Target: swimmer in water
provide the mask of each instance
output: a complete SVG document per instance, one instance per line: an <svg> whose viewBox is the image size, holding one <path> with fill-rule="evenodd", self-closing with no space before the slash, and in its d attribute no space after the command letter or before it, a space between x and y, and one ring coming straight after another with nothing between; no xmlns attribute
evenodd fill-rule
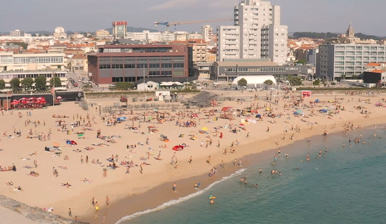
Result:
<svg viewBox="0 0 386 224"><path fill-rule="evenodd" d="M263 173L263 169L261 168L258 169L259 174L262 174Z"/></svg>
<svg viewBox="0 0 386 224"><path fill-rule="evenodd" d="M308 152L306 156L306 161L310 161L310 156Z"/></svg>

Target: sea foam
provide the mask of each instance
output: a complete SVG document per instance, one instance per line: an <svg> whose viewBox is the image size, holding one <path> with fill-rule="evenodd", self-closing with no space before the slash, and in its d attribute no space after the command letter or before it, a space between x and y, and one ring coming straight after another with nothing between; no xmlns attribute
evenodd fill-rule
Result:
<svg viewBox="0 0 386 224"><path fill-rule="evenodd" d="M157 207L150 209L149 209L142 211L137 212L127 216L123 217L118 221L117 220L116 224L123 224L123 222L130 220L139 216L157 211L164 209L169 207L183 202L189 200L202 194L206 192L216 185L231 178L239 175L243 173L247 169L243 168L245 169L241 169L230 175L222 178L221 179L216 181L209 185L205 188L201 190L188 195L174 200L171 200L162 204Z"/></svg>

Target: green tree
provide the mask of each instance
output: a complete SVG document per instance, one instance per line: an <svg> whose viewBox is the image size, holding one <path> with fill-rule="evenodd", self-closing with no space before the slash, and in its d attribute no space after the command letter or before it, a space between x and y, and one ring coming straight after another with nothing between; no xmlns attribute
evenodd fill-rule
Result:
<svg viewBox="0 0 386 224"><path fill-rule="evenodd" d="M0 89L5 89L5 82L2 78L0 81Z"/></svg>
<svg viewBox="0 0 386 224"><path fill-rule="evenodd" d="M266 85L270 85L269 86L273 85L273 81L271 80L268 80L264 81L265 86Z"/></svg>
<svg viewBox="0 0 386 224"><path fill-rule="evenodd" d="M294 76L289 76L288 78L288 82L289 81L291 86L298 86L302 85L302 79L298 77Z"/></svg>
<svg viewBox="0 0 386 224"><path fill-rule="evenodd" d="M248 85L246 84L248 84L246 79L243 78L239 80L237 84L238 84L238 86L244 87Z"/></svg>
<svg viewBox="0 0 386 224"><path fill-rule="evenodd" d="M132 89L134 88L134 84L129 82L120 82L115 84L115 89L118 90L125 90Z"/></svg>
<svg viewBox="0 0 386 224"><path fill-rule="evenodd" d="M47 81L45 76L40 76L36 78L35 81L35 86L36 90L41 92L42 91L46 91L47 87L46 86L46 81Z"/></svg>
<svg viewBox="0 0 386 224"><path fill-rule="evenodd" d="M50 79L50 86L53 87L61 87L61 81L59 77L54 77Z"/></svg>
<svg viewBox="0 0 386 224"><path fill-rule="evenodd" d="M300 59L296 62L299 64L301 64L305 65L306 64L306 60L304 59Z"/></svg>
<svg viewBox="0 0 386 224"><path fill-rule="evenodd" d="M319 86L320 84L320 80L315 80L313 83L314 86Z"/></svg>
<svg viewBox="0 0 386 224"><path fill-rule="evenodd" d="M12 92L19 92L20 90L20 80L17 78L13 78L10 82L12 90L14 91Z"/></svg>
<svg viewBox="0 0 386 224"><path fill-rule="evenodd" d="M35 81L31 78L27 77L28 78L24 78L21 82L22 87L25 91L31 89L34 82Z"/></svg>

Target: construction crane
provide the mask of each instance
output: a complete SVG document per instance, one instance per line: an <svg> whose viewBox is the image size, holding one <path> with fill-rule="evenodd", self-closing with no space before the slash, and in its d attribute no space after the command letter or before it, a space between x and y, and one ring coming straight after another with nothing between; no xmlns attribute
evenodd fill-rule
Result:
<svg viewBox="0 0 386 224"><path fill-rule="evenodd" d="M159 21L154 22L154 24L157 28L157 26L162 26L169 27L173 26L175 27L179 25L187 25L194 24L207 23L222 22L233 21L233 19L227 18L219 18L221 19L203 20L198 20L186 21L168 22L167 21L163 22L157 22Z"/></svg>

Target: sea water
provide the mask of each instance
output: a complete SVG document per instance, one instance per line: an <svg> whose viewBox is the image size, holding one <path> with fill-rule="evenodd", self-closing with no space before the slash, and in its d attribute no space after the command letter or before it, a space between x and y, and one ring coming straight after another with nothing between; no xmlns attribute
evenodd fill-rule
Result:
<svg viewBox="0 0 386 224"><path fill-rule="evenodd" d="M167 203L152 212L145 212L138 216L129 216L121 219L120 224L168 223L173 224L187 223L191 224L256 223L284 223L288 224L307 223L337 223L341 224L366 223L386 224L386 130L383 126L350 133L350 139L362 135L360 144L349 143L348 138L343 133L324 137L315 137L305 141L301 141L282 149L277 161L273 164L273 151L271 158L257 159L254 164L242 171L194 195L186 200L174 201L171 206ZM210 205L208 197L211 193L216 197L214 205ZM280 170L281 174L273 177L270 173L272 169ZM240 177L246 177L249 184L240 184ZM322 150L323 157L318 158L318 153ZM263 168L263 173L259 175L258 168ZM306 160L306 154L310 154L310 161ZM283 155L289 154L288 159Z"/></svg>

